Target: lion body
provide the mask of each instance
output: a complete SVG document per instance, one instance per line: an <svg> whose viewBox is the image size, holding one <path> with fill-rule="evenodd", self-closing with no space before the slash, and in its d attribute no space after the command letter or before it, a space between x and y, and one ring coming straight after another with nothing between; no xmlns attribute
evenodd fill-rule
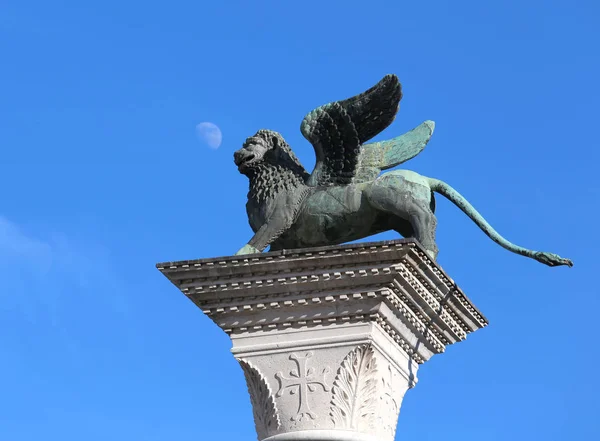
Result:
<svg viewBox="0 0 600 441"><path fill-rule="evenodd" d="M288 229L275 241L271 244L271 250L301 248L343 243L361 239L378 233L393 230L405 237L413 237L417 231L422 232L431 237L418 237L433 257L437 252L433 235L435 222L433 211L433 195L428 184L428 179L408 170L397 170L384 174L370 182L349 185L311 188L306 196L302 201L297 214Z"/></svg>

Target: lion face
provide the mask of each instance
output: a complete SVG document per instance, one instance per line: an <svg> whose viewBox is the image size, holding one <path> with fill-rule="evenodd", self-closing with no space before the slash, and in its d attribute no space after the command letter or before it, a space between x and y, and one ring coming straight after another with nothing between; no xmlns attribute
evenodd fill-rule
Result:
<svg viewBox="0 0 600 441"><path fill-rule="evenodd" d="M274 132L266 130L261 130L253 136L247 139L241 149L237 150L234 154L234 161L241 173L245 174L255 168L260 164L264 162L269 162L276 163L277 159L277 152L280 144L281 136Z"/></svg>

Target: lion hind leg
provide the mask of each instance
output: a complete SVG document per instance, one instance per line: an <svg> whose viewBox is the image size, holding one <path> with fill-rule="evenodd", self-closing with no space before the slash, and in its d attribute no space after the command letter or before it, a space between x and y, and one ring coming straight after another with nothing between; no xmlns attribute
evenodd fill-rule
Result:
<svg viewBox="0 0 600 441"><path fill-rule="evenodd" d="M414 232L414 236L422 245L433 260L436 259L439 251L435 239L437 224L437 220L434 214L427 204L420 200L414 200L409 203L409 214L408 221L410 222Z"/></svg>
<svg viewBox="0 0 600 441"><path fill-rule="evenodd" d="M406 237L413 237L420 242L430 256L435 260L438 254L438 250L435 240L435 236L437 224L436 218L430 207L430 202L416 197L409 192L399 192L394 187L382 185L374 185L367 192L369 203L375 208L388 214L398 218L398 227L394 229ZM409 231L406 227L406 221L410 224L412 234L409 236L404 233Z"/></svg>

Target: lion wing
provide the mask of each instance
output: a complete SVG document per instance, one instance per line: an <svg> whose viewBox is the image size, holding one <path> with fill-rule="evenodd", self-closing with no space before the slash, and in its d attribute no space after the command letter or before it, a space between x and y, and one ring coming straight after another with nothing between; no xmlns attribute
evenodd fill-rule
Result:
<svg viewBox="0 0 600 441"><path fill-rule="evenodd" d="M401 164L413 158L423 151L430 139L434 131L435 123L428 120L407 133L392 139L383 141L366 144L362 146L358 160L358 164L353 181L355 183L371 181L378 177L382 170L386 170Z"/></svg>
<svg viewBox="0 0 600 441"><path fill-rule="evenodd" d="M396 115L402 95L400 83L396 75L386 75L382 80L365 92L348 99L327 104L312 111L304 119L301 125L301 133L313 145L317 159L315 167L306 183L311 186L345 185L361 180L361 155L371 153L364 150L363 143L377 135L392 123Z"/></svg>

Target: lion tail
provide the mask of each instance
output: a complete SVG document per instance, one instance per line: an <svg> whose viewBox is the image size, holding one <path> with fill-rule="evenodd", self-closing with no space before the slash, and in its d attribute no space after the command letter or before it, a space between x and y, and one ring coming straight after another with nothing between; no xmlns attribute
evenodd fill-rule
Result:
<svg viewBox="0 0 600 441"><path fill-rule="evenodd" d="M571 260L563 258L555 254L530 250L514 244L502 237L484 218L462 195L448 184L440 180L432 178L428 178L431 190L440 194L449 200L465 213L483 232L495 242L504 248L514 253L528 257L545 264L549 266L555 266L566 265L572 268L573 264Z"/></svg>

